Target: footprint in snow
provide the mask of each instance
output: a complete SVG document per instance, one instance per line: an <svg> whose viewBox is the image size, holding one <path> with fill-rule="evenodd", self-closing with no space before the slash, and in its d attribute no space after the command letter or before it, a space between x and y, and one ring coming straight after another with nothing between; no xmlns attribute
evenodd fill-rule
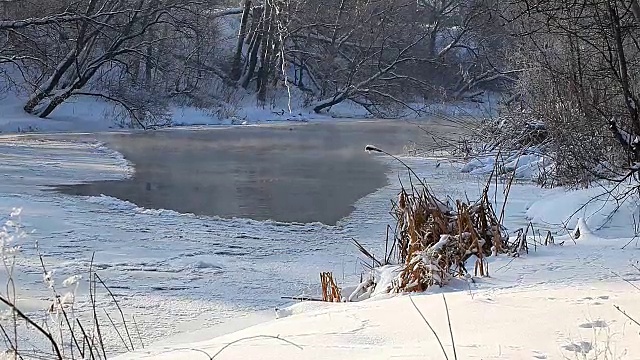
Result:
<svg viewBox="0 0 640 360"><path fill-rule="evenodd" d="M563 349L573 352L581 354L586 354L590 352L593 348L592 343L583 341L578 343L573 343L566 345L562 346Z"/></svg>
<svg viewBox="0 0 640 360"><path fill-rule="evenodd" d="M608 327L608 325L605 321L601 320L597 320L597 321L590 322L579 325L580 328L585 328L589 329L596 328L603 328Z"/></svg>
<svg viewBox="0 0 640 360"><path fill-rule="evenodd" d="M548 358L547 355L539 351L534 351L534 353L533 357L536 359L546 359Z"/></svg>
<svg viewBox="0 0 640 360"><path fill-rule="evenodd" d="M609 300L610 298L610 296L604 295L603 296L599 296L595 297L588 296L577 300L576 302L578 303L582 303L586 301L588 302L596 300ZM597 305L601 303L595 303Z"/></svg>

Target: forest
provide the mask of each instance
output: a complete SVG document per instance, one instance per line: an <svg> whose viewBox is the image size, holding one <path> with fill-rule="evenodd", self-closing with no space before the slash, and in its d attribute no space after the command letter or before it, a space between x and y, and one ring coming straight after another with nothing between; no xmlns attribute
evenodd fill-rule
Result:
<svg viewBox="0 0 640 360"><path fill-rule="evenodd" d="M305 106L319 114L347 100L377 117L392 117L409 112L419 114L424 104L463 101L483 101L485 94L497 94L497 116L483 120L482 140L502 149L521 149L533 146L555 156L556 172L562 174L561 182L579 186L594 178L617 178L635 171L640 160L639 69L640 6L636 0L391 0L244 0L240 2L216 0L5 0L0 3L0 91L23 94L25 113L47 119L61 104L75 97L98 97L117 106L127 126L147 128L167 124L169 104L213 110L232 103L239 93L254 96L256 103L267 108L274 99L299 94Z"/></svg>

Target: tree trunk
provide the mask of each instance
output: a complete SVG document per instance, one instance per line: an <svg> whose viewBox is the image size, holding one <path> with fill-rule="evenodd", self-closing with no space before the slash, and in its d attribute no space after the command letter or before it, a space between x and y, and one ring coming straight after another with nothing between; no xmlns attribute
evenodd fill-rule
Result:
<svg viewBox="0 0 640 360"><path fill-rule="evenodd" d="M631 0L631 10L633 14L637 24L636 25L640 26L640 4L639 6L638 0Z"/></svg>
<svg viewBox="0 0 640 360"><path fill-rule="evenodd" d="M615 43L616 48L615 50L618 56L618 61L620 76L620 80L627 109L629 113L633 129L635 135L640 135L640 120L638 110L638 101L631 91L627 61L622 38L620 18L616 10L609 1L608 6Z"/></svg>
<svg viewBox="0 0 640 360"><path fill-rule="evenodd" d="M316 104L313 109L315 113L319 113L323 110L347 100L350 94L348 90L345 90L340 93L332 98L321 101Z"/></svg>
<svg viewBox="0 0 640 360"><path fill-rule="evenodd" d="M144 81L144 86L148 91L152 90L153 74L153 60L152 62L153 54L153 49L152 42L154 36L153 31L148 31L147 38L152 41L146 46L145 62L144 67L145 67L144 76L145 76Z"/></svg>
<svg viewBox="0 0 640 360"><path fill-rule="evenodd" d="M264 9L261 44L260 65L257 76L257 89L258 93L257 95L258 101L262 102L266 101L266 95L269 71L271 53L270 48L272 44L272 24L274 20L271 11L271 9L267 2L265 2Z"/></svg>
<svg viewBox="0 0 640 360"><path fill-rule="evenodd" d="M53 90L58 84L65 73L71 66L74 62L75 56L75 52L72 48L67 54L44 85L34 91L23 108L26 113L33 114L36 107L41 101L48 97Z"/></svg>
<svg viewBox="0 0 640 360"><path fill-rule="evenodd" d="M113 59L113 53L103 55L101 61L96 61L86 70L80 74L77 75L72 85L58 91L58 93L52 96L52 100L48 103L46 108L37 115L41 118L46 118L61 104L72 96L75 91L82 89L104 64L107 63Z"/></svg>
<svg viewBox="0 0 640 360"><path fill-rule="evenodd" d="M39 112L38 117L42 118L46 118L47 117L60 105L70 97L71 97L72 93L71 91L66 91L62 93L62 94L54 96L52 100L48 103L46 108L40 113Z"/></svg>
<svg viewBox="0 0 640 360"><path fill-rule="evenodd" d="M239 81L242 87L246 89L248 86L254 74L257 65L258 57L258 52L260 48L261 40L262 35L259 30L259 23L252 35L252 39L249 48L249 56L247 69ZM254 9L254 17L255 21L265 21L257 13L256 9Z"/></svg>
<svg viewBox="0 0 640 360"><path fill-rule="evenodd" d="M239 81L241 74L241 63L243 46L247 32L247 28L249 16L249 13L251 9L251 0L244 0L243 11L240 28L238 35L235 54L233 60L231 70L231 79L235 81Z"/></svg>

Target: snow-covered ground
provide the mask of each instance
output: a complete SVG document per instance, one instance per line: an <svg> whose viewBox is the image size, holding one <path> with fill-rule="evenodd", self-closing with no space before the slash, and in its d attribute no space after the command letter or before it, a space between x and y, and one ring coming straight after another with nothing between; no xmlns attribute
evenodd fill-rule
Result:
<svg viewBox="0 0 640 360"><path fill-rule="evenodd" d="M122 355L116 359L187 359L198 356L225 359L396 359L441 359L446 357L439 348L438 337L450 359L454 359L454 346L450 336L444 300L446 296L457 359L640 359L640 326L629 319L622 311L636 319L640 316L640 270L638 266L639 247L635 238L602 238L592 232L584 221L578 220L581 236L555 235L555 245L531 247L529 254L520 258L501 256L490 259L490 278L475 278L472 282L455 281L449 286L418 295L384 296L357 303L301 303L275 312L277 319L230 334L198 341L186 341L177 345L157 345L144 351ZM588 200L584 193L575 200L576 192L562 195L556 191L538 191L527 185L516 185L513 189L508 223L516 226L527 207L529 214L540 216L546 212L557 215ZM630 229L612 228L619 234ZM422 320L419 310L429 323Z"/></svg>
<svg viewBox="0 0 640 360"><path fill-rule="evenodd" d="M231 125L252 124L273 121L307 121L312 120L319 121L338 117L345 118L363 118L369 116L361 107L349 102L332 107L332 112L325 114L316 114L301 105L301 99L297 95L293 100L293 105L290 113L288 101L285 97L281 97L265 106L258 105L253 95L247 93L238 95L236 100L219 108L208 110L186 107L170 106L170 126L219 125ZM111 131L123 128L114 119L120 110L112 104L99 99L87 97L75 97L64 103L47 120L26 114L22 108L26 100L26 96L10 93L0 94L0 133L67 132L82 132Z"/></svg>
<svg viewBox="0 0 640 360"><path fill-rule="evenodd" d="M382 253L390 199L396 196L399 186L398 173L405 173L400 165L390 161L389 185L357 202L353 213L335 226L316 224L290 224L192 216L165 210L146 209L109 197L73 197L45 190L47 185L105 179L118 179L130 175L133 169L121 156L99 144L66 140L64 136L30 137L9 135L0 137L0 214L9 214L15 206L23 209L22 219L27 228L36 230L24 245L15 273L19 288L19 305L29 311L40 311L48 306L48 295L32 243L37 240L48 267L54 270L59 282L72 275L86 274L95 251L94 266L115 292L128 317L134 314L147 350L123 355L118 359L178 359L215 354L227 344L250 336L279 336L281 340L270 338L251 339L232 344L218 358L334 359L339 358L442 358L437 342L407 296L345 304L302 303L289 308L282 295L317 294L319 271L333 271L341 285L357 284L361 270L349 239L353 237L377 254ZM512 230L526 226L531 219L542 234L549 228L557 234L556 245L534 249L522 258L493 257L488 278L477 278L472 282L460 282L412 298L439 335L449 355L453 358L441 293L446 294L459 359L640 358L640 329L615 309L615 304L632 316L640 317L640 292L632 286L640 284L640 272L631 266L637 261L640 248L632 238L634 206L624 208L594 236L584 229L579 240L561 239L581 215L594 229L604 223L597 206L590 206L568 222L566 217L603 189L595 188L578 192L541 189L528 184L514 184L508 198L506 225ZM477 196L484 185L474 177L460 173L458 167L438 159L408 158L404 159L438 192L445 192L454 198ZM115 333L106 333L113 352L123 352ZM79 289L78 308L87 307L86 284ZM103 293L97 306L112 309L111 300ZM497 204L502 204L502 184L495 190Z"/></svg>
<svg viewBox="0 0 640 360"><path fill-rule="evenodd" d="M637 359L639 334L621 314L614 309L614 303L626 309L637 308L637 295L629 292L627 284L612 283L608 284L577 285L570 287L547 287L543 290L527 288L516 291L479 292L473 295L466 292L448 293L446 297L450 313L457 359ZM207 341L187 343L172 347L158 346L151 350L121 356L116 359L205 359L222 351L215 359L444 359L439 344L406 295L386 300L344 304L304 304L292 308L292 315ZM454 358L442 297L438 295L420 295L412 297L442 341L449 360Z"/></svg>
<svg viewBox="0 0 640 360"><path fill-rule="evenodd" d="M310 107L305 105L304 94L293 89L290 100L287 93L275 94L274 99L263 105L257 104L253 94L239 90L233 99L217 108L208 110L189 107L172 106L168 110L170 114L170 126L234 125L257 124L268 122L295 121L301 122L314 121L330 121L368 118L372 116L360 106L349 101L335 105L326 113L316 114ZM3 92L0 96L0 133L44 133L113 131L122 129L122 125L113 120L120 110L112 104L99 99L88 97L74 97L63 104L46 120L26 114L23 109L27 95ZM486 115L493 103L479 103L462 102L449 104L413 104L414 109L420 109L420 115L410 111L405 111L404 117L429 116L471 116L480 117ZM488 100L494 101L493 97L489 96Z"/></svg>

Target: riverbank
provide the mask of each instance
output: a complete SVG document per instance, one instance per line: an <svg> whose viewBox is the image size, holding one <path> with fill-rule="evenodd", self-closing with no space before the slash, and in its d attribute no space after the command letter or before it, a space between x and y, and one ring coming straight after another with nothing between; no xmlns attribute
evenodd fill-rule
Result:
<svg viewBox="0 0 640 360"><path fill-rule="evenodd" d="M8 214L13 206L24 208L22 217L27 228L37 230L24 245L15 273L20 289L19 305L36 315L48 306L48 291L42 281L39 259L32 245L37 240L46 264L54 270L59 283L68 276L86 273L91 265L114 291L128 319L134 317L149 356L191 356L196 353L166 352L167 339L172 338L173 349L186 347L215 352L232 341L251 335L286 335L308 351L302 353L267 342L244 342L225 357L249 357L311 358L324 349L331 357L384 358L395 355L411 358L441 358L425 330L414 333L420 322L408 326L392 321L411 310L405 297L354 304L304 304L286 308L291 303L281 299L281 295L318 294L318 272L333 271L340 285L357 284L363 269L349 240L353 237L374 253L384 252L383 239L389 219L389 202L406 179L404 166L387 158L378 158L390 170L386 173L388 184L355 202L353 211L332 227L318 223L300 224L191 215L168 210L148 208L107 196L71 196L51 191L42 192L43 186L58 182L77 183L108 178L115 180L128 177L131 171L122 157L95 144L24 138L2 145L4 160L12 159L0 190L0 210ZM591 332L610 333L612 341L630 354L638 354L628 340L630 323L610 308L619 303L632 314L638 312L632 301L634 294L618 286L637 281L629 264L636 252L620 250L623 236L609 241L600 239L538 249L523 258L502 257L490 264L491 277L443 289L451 299L455 335L460 334L461 354L483 358L561 358L590 352L602 343L602 338L587 339ZM475 198L485 184L476 178L459 172L458 166L437 158L402 157L437 193L455 198ZM511 230L527 226L530 206L547 196L560 199L559 190L544 190L528 184L513 184L507 206L505 223ZM537 316L546 323L535 343L517 333L530 331L523 320L520 327L509 327L508 321ZM122 342L110 326L102 327L110 354L125 352ZM91 309L84 281L78 290L76 306L79 314ZM415 300L420 308L433 309L442 298L437 294L420 296ZM98 293L97 308L117 312L107 293ZM503 201L502 183L489 196L499 204ZM477 325L469 325L467 308L480 315ZM599 318L606 322L607 327L587 326ZM442 318L437 318L437 330L444 339ZM469 330L489 335L474 339ZM139 358L145 353L130 353L123 358ZM491 310L483 314L480 309L492 304ZM193 343L193 335L205 343ZM543 232L546 225L535 223ZM587 320L578 323L579 315ZM565 302L552 302L561 297ZM413 312L411 321L418 319Z"/></svg>
<svg viewBox="0 0 640 360"><path fill-rule="evenodd" d="M445 359L438 338L449 359L636 359L640 349L637 329L614 308L614 304L624 309L637 309L637 295L630 292L628 284L619 281L605 284L590 283L572 287L525 288L519 291L471 292L462 291L445 293L450 316L451 335L442 296L437 294L429 295L400 296L384 300L345 304L302 304L291 309L292 315L223 336L197 342L191 341L173 346L158 346L134 353L118 356L113 360L153 359L162 360L205 359L209 356L219 359L312 359L316 360L337 359ZM425 314L428 325L422 319L416 308ZM436 335L431 332L429 326L434 328Z"/></svg>
<svg viewBox="0 0 640 360"><path fill-rule="evenodd" d="M359 278L361 269L350 239L355 238L364 243L378 246L378 238L385 230L388 220L388 203L397 190L398 165L380 157L389 170L385 176L389 184L355 202L353 211L335 225L328 226L317 222L305 224L192 215L164 209L146 208L108 196L73 196L45 190L47 185L126 178L131 175L130 165L119 155L87 140L83 144L75 134L71 142L62 135L3 136L3 164L12 164L0 188L0 212L8 215L14 207L23 208L22 220L27 230L36 230L24 243L15 272L15 279L20 288L19 304L24 304L33 315L42 316L51 293L43 283L36 242L47 266L54 270L58 284L71 275L85 275L92 266L114 291L128 319L134 315L146 344L180 333L213 326L232 318L241 318L258 311L271 311L291 303L280 298L284 295L317 294L318 272L330 269L347 281L354 282ZM434 186L444 185L457 175L445 166L438 168L436 160L420 161L433 179ZM76 297L78 315L91 309L86 279L81 282ZM116 333L107 326L103 331L110 351L115 354L125 351ZM110 297L104 291L98 294L97 307L109 311L117 311ZM109 321L101 313L104 323Z"/></svg>

